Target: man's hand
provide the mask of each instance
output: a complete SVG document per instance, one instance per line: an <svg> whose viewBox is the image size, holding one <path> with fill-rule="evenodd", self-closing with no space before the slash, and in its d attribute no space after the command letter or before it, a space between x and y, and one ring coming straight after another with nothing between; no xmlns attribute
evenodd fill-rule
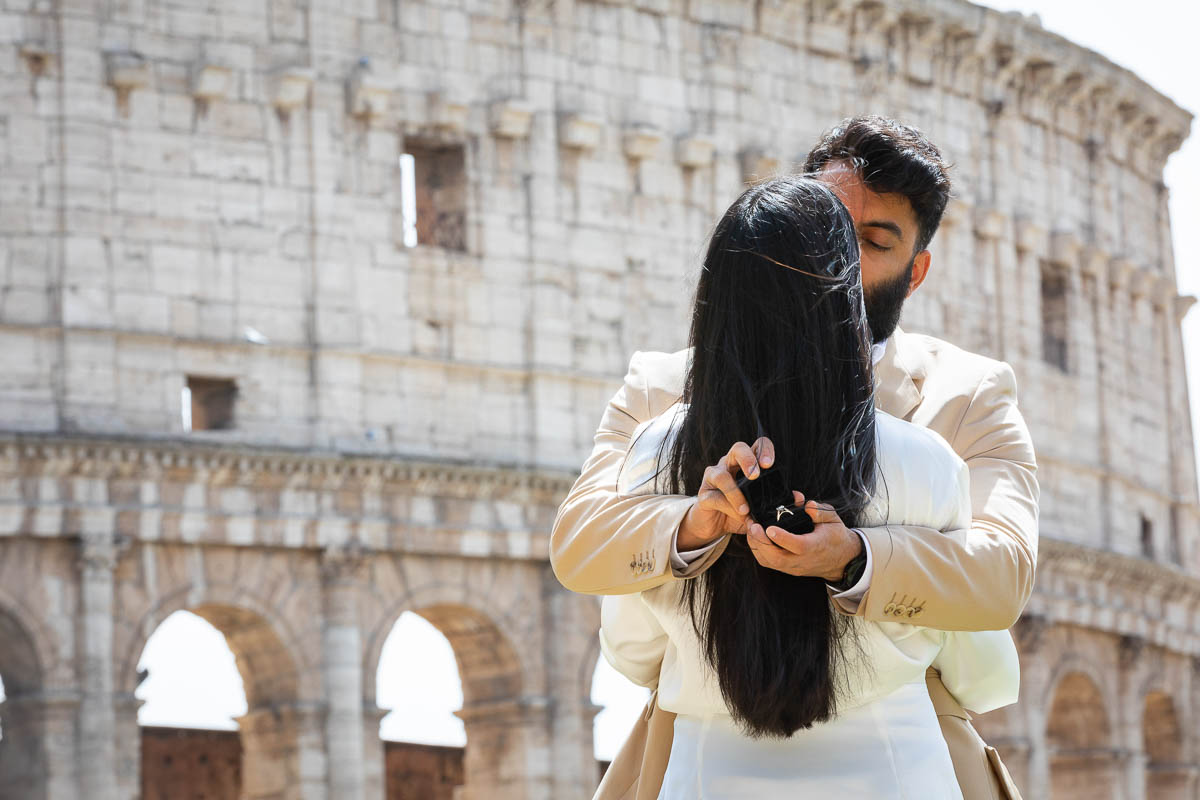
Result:
<svg viewBox="0 0 1200 800"><path fill-rule="evenodd" d="M727 533L748 533L750 528L749 507L743 494L736 484L736 475L740 472L755 480L758 476L760 466L768 469L774 462L774 448L770 439L761 436L752 446L739 441L714 465L707 468L695 501L680 525L676 541L677 550L684 551L703 547Z"/></svg>
<svg viewBox="0 0 1200 800"><path fill-rule="evenodd" d="M747 541L758 563L763 566L793 575L819 577L831 583L841 580L848 562L862 551L863 545L859 536L845 526L832 506L812 501L806 503L802 493L794 491L794 502L798 505L804 504L804 508L814 522L814 530L808 534L796 535L776 526L770 526L764 531L761 525L751 524L747 532Z"/></svg>

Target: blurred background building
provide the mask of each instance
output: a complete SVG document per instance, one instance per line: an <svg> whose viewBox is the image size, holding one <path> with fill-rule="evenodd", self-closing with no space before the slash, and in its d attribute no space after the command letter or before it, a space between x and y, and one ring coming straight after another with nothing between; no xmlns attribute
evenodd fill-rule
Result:
<svg viewBox="0 0 1200 800"><path fill-rule="evenodd" d="M118 0L47 3L28 0L0 14L0 657L0 797L45 800L181 797L312 798L589 798L599 776L591 739L598 603L559 588L545 557L553 514L589 449L595 425L635 349L676 350L685 340L689 289L709 227L748 180L792 168L829 124L855 112L889 113L922 127L956 164L956 196L934 243L934 271L907 308L904 326L1013 363L1041 461L1042 533L1036 593L1015 633L1023 658L1022 703L978 720L1030 798L1195 798L1200 790L1200 517L1179 322L1192 300L1177 295L1162 165L1188 134L1191 117L1134 75L1030 22L956 0L469 0ZM138 729L139 660L155 628L181 609L200 615L225 635L244 683L247 708L235 735ZM450 640L462 681L466 750L395 751L380 740L375 678L386 638L403 612L418 612Z"/></svg>

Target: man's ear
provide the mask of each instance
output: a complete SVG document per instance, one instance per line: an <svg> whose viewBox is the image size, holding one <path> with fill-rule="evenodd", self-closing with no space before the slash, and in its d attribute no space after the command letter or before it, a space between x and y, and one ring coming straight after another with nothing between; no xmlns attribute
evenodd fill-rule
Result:
<svg viewBox="0 0 1200 800"><path fill-rule="evenodd" d="M914 256L912 274L908 291L906 297L911 296L924 281L928 273L931 262L931 252L927 249L920 252Z"/></svg>

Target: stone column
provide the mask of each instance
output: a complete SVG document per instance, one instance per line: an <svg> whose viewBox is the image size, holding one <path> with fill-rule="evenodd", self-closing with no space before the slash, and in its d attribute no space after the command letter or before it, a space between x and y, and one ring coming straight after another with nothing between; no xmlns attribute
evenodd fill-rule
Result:
<svg viewBox="0 0 1200 800"><path fill-rule="evenodd" d="M244 800L324 800L333 796L328 793L324 741L325 709L323 703L295 703L254 708L238 719L243 751L242 787L241 796Z"/></svg>
<svg viewBox="0 0 1200 800"><path fill-rule="evenodd" d="M1117 258L1108 263L1108 322L1107 343L1110 347L1106 353L1103 391L1105 399L1106 423L1109 458L1108 470L1111 479L1106 491L1121 473L1127 474L1136 462L1129 432L1130 409L1133 405L1130 388L1132 370L1131 353L1133 306L1129 293L1129 284L1135 267L1129 260ZM1109 533L1103 544L1104 549L1113 549L1118 531L1114 527L1129 523L1111 517Z"/></svg>
<svg viewBox="0 0 1200 800"><path fill-rule="evenodd" d="M325 697L329 706L324 728L328 765L330 797L340 800L361 800L365 797L362 636L359 625L358 602L358 581L364 562L362 555L344 548L328 548L322 556L322 573L324 588L325 623L323 633Z"/></svg>
<svg viewBox="0 0 1200 800"><path fill-rule="evenodd" d="M593 739L594 719L600 708L591 702L590 692L598 654L598 638L599 612L597 598L575 594L563 590L547 567L543 573L544 619L548 621L547 640L557 643L548 656L548 687L551 698L551 753L555 798L587 800L593 795L599 779Z"/></svg>
<svg viewBox="0 0 1200 800"><path fill-rule="evenodd" d="M1114 784L1124 785L1120 796L1128 800L1144 800L1146 786L1148 757L1144 749L1144 709L1141 688L1147 678L1141 664L1147 641L1139 636L1120 636L1117 648L1118 658L1117 695L1113 710L1113 732L1117 749L1125 754L1117 766L1118 772L1114 776Z"/></svg>
<svg viewBox="0 0 1200 800"><path fill-rule="evenodd" d="M1018 352L1022 358L1037 362L1042 360L1043 354L1041 304L1041 259L1046 251L1048 238L1046 229L1031 220L1023 219L1016 225L1016 282L1019 287L1019 323L1015 338L1018 342Z"/></svg>
<svg viewBox="0 0 1200 800"><path fill-rule="evenodd" d="M79 693L71 690L21 693L7 697L0 705L0 721L5 739L4 746L0 750L0 800L73 800L79 796L75 773L75 725L79 710Z"/></svg>
<svg viewBox="0 0 1200 800"><path fill-rule="evenodd" d="M137 698L131 692L115 696L116 763L117 780L120 796L124 798L140 798L141 786L141 737L138 722L138 711L144 701Z"/></svg>
<svg viewBox="0 0 1200 800"><path fill-rule="evenodd" d="M1111 547L1113 535L1114 491L1114 458L1112 438L1110 432L1115 421L1115 409L1123 408L1119 398L1111 389L1113 383L1112 372L1121 368L1111 361L1123 341L1116 338L1110 299L1108 263L1109 258L1106 252L1094 247L1085 247L1080 258L1080 268L1086 288L1084 302L1089 306L1088 313L1091 322L1090 347L1081 350L1081 356L1091 360L1091 401L1096 406L1096 450L1102 474L1103 512L1098 533L1100 547Z"/></svg>
<svg viewBox="0 0 1200 800"><path fill-rule="evenodd" d="M1004 269L1001 258L1001 244L1006 227L1006 217L995 208L977 207L975 211L974 230L977 240L978 275L982 278L978 287L985 299L990 297L993 307L981 309L980 318L985 321L983 329L979 330L977 342L982 345L980 349L987 354L1005 360L1005 326L1006 304L1012 302L1006 295L1010 293L1004 283Z"/></svg>
<svg viewBox="0 0 1200 800"><path fill-rule="evenodd" d="M555 767L551 754L550 732L551 722L551 699L543 696L522 696L509 699L469 704L455 714L465 722L468 743L464 760L465 783L455 800L555 800L553 772Z"/></svg>
<svg viewBox="0 0 1200 800"><path fill-rule="evenodd" d="M114 708L113 629L114 572L118 555L116 541L111 531L83 533L80 543L80 606L79 635L80 641L79 678L82 694L78 718L78 776L81 795L93 800L115 800L119 799L116 765L116 734Z"/></svg>
<svg viewBox="0 0 1200 800"><path fill-rule="evenodd" d="M384 743L380 737L380 727L382 719L389 713L387 709L381 709L372 701L364 700L362 713L364 750L363 755L364 798L387 798L386 766L386 755Z"/></svg>

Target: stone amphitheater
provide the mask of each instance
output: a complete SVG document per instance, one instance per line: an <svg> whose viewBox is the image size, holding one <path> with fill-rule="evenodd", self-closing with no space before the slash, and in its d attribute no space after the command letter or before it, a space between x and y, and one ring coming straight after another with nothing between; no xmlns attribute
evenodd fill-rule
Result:
<svg viewBox="0 0 1200 800"><path fill-rule="evenodd" d="M245 683L249 712L240 719L243 798L380 799L384 791L374 680L383 640L401 612L419 612L453 643L463 683L467 737L461 798L588 798L596 783L589 690L597 655L598 602L560 589L546 560L549 527L633 350L683 346L689 290L708 228L747 180L794 166L822 130L849 113L889 113L922 127L956 163L957 196L936 239L932 276L910 303L904 325L1013 363L1039 454L1043 507L1038 586L1016 633L1024 666L1021 704L978 720L1030 799L1200 797L1200 514L1179 323L1193 299L1177 297L1163 165L1189 132L1190 116L1134 75L1020 17L954 0L180 0L9 0L0 14L0 669L3 687L0 799L123 800L139 796L138 660L149 635L173 611L191 609L225 633Z"/></svg>

